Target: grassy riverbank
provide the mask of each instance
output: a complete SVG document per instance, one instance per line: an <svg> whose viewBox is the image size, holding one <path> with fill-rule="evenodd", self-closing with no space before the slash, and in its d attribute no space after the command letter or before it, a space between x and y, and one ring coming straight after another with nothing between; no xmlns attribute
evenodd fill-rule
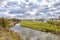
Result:
<svg viewBox="0 0 60 40"><path fill-rule="evenodd" d="M12 31L8 31L3 28L0 27L0 40L23 40L18 33L16 33Z"/></svg>
<svg viewBox="0 0 60 40"><path fill-rule="evenodd" d="M15 25L17 23L9 19L5 18L0 18L0 40L23 40L18 33L16 33L10 30L10 26L11 27Z"/></svg>
<svg viewBox="0 0 60 40"><path fill-rule="evenodd" d="M47 22L43 23L44 22L39 22L27 21L23 21L20 23L22 27L25 27L33 29L42 31L47 32L55 33L56 34L60 34L60 21L57 22L57 21L48 20Z"/></svg>

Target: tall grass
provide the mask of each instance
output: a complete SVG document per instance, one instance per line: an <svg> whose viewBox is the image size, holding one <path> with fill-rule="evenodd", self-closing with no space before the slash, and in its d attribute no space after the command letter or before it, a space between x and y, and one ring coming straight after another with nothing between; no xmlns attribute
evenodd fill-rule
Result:
<svg viewBox="0 0 60 40"><path fill-rule="evenodd" d="M32 29L41 30L39 31L49 32L57 34L60 34L60 26L57 25L60 25L60 23L55 22L54 24L53 21L51 25L49 20L49 23L48 21L44 23L42 22L38 22L26 21L22 21L21 24L22 27L27 27Z"/></svg>
<svg viewBox="0 0 60 40"><path fill-rule="evenodd" d="M14 32L10 30L10 26L14 25L15 21L14 22L11 20L7 18L0 18L0 40L23 40L18 33L14 33Z"/></svg>

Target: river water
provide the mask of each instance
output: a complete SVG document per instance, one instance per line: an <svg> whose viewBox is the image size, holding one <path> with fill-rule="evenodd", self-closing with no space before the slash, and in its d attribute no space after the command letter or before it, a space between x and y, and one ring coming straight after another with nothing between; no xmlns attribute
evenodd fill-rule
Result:
<svg viewBox="0 0 60 40"><path fill-rule="evenodd" d="M60 35L58 35L50 33L43 32L31 29L23 27L20 26L20 24L16 24L16 25L10 28L10 30L11 30L20 34L21 37L25 40L60 40Z"/></svg>

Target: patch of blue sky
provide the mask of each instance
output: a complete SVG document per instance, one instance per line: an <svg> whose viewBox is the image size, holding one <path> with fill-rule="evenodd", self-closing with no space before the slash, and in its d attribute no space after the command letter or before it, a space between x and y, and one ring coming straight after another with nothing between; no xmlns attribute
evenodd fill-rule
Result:
<svg viewBox="0 0 60 40"><path fill-rule="evenodd" d="M26 5L27 7L27 4L22 2L20 2L22 3L18 6L24 9L25 7Z"/></svg>
<svg viewBox="0 0 60 40"><path fill-rule="evenodd" d="M16 5L18 5L18 2L16 1L12 1L14 2L10 1L6 4L9 6Z"/></svg>
<svg viewBox="0 0 60 40"><path fill-rule="evenodd" d="M53 5L55 7L60 6L60 2L56 3Z"/></svg>
<svg viewBox="0 0 60 40"><path fill-rule="evenodd" d="M5 4L3 8L8 9L9 7L7 4L6 5Z"/></svg>
<svg viewBox="0 0 60 40"><path fill-rule="evenodd" d="M5 0L0 0L0 2L3 2Z"/></svg>
<svg viewBox="0 0 60 40"><path fill-rule="evenodd" d="M6 9L0 9L0 12L6 12L8 10Z"/></svg>
<svg viewBox="0 0 60 40"><path fill-rule="evenodd" d="M23 9L12 9L8 12L11 14L19 14L27 12Z"/></svg>
<svg viewBox="0 0 60 40"><path fill-rule="evenodd" d="M40 7L38 5L34 4L32 4L31 7L31 9L34 9Z"/></svg>

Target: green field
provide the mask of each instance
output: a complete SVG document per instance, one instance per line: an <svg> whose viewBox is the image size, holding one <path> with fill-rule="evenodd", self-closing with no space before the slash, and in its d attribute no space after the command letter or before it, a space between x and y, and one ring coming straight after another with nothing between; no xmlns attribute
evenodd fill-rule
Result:
<svg viewBox="0 0 60 40"><path fill-rule="evenodd" d="M60 34L60 21L56 22L58 21L49 20L45 22L39 22L27 21L23 21L20 23L22 27L25 27L37 30L45 32L49 32L57 34Z"/></svg>

